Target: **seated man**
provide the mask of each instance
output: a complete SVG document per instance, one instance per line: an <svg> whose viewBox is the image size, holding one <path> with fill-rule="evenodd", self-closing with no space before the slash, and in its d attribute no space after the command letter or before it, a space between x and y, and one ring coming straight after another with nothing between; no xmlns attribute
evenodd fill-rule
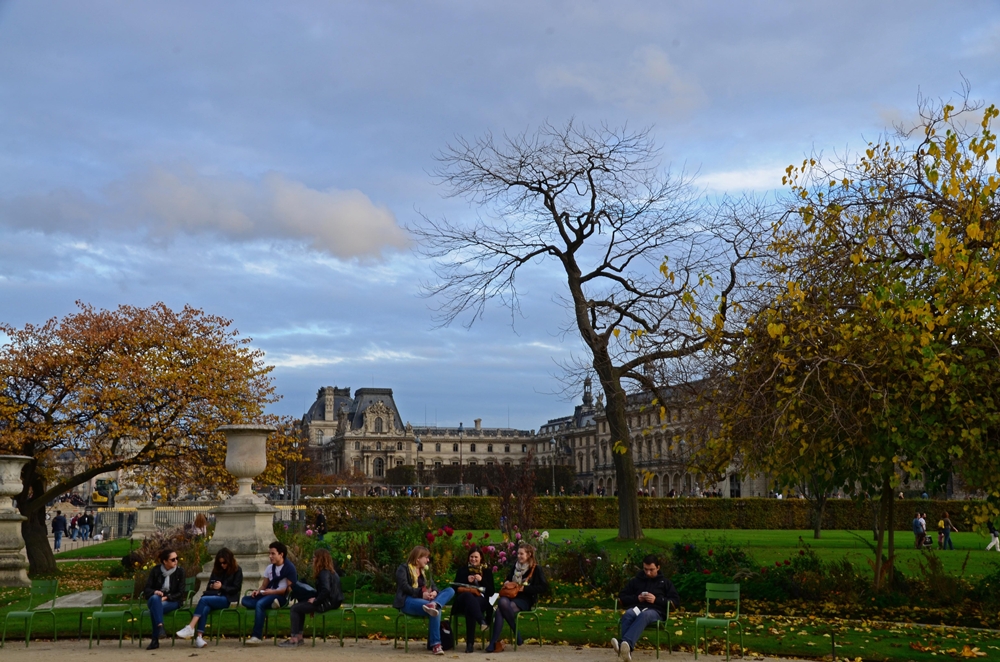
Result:
<svg viewBox="0 0 1000 662"><path fill-rule="evenodd" d="M269 558L271 562L267 567L259 589L253 591L251 595L243 598L241 604L248 609L255 609L255 615L252 636L246 640L245 645L261 645L267 609L278 608L287 603L291 587L298 581L297 571L291 561L286 561L287 547L278 540L269 544Z"/></svg>
<svg viewBox="0 0 1000 662"><path fill-rule="evenodd" d="M664 577L660 571L660 561L656 555L650 554L643 559L643 570L630 580L620 594L619 599L622 605L626 610L620 621L621 643L615 638L610 639L613 649L626 662L631 662L631 653L643 631L647 626L665 618L668 600L675 608L679 605L679 594L671 582Z"/></svg>

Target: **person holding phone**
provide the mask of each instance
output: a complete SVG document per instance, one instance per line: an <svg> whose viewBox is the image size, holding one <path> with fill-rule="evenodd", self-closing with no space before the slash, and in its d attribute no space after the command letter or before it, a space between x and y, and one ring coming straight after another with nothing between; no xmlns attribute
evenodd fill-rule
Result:
<svg viewBox="0 0 1000 662"><path fill-rule="evenodd" d="M679 595L672 583L661 574L659 557L650 553L643 560L643 570L631 579L619 595L620 602L626 610L620 620L621 642L615 638L611 638L611 645L617 655L626 662L631 662L631 651L634 650L638 639L647 626L659 620L665 620L669 603L675 607L679 606Z"/></svg>
<svg viewBox="0 0 1000 662"><path fill-rule="evenodd" d="M176 633L181 639L189 639L195 635L195 644L199 649L206 645L203 635L207 619L211 611L228 608L231 604L239 601L243 580L243 573L230 549L222 548L217 553L207 586L195 609L193 617L189 624Z"/></svg>

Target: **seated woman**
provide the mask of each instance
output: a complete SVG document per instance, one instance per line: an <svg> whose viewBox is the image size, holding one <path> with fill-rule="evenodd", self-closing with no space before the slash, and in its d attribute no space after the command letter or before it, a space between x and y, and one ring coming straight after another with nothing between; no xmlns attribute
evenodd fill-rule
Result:
<svg viewBox="0 0 1000 662"><path fill-rule="evenodd" d="M466 653L473 652L477 623L481 630L487 630L486 614L492 615L492 608L488 599L495 593L494 580L491 570L482 564L482 555L478 547L473 546L468 553L467 563L458 569L455 581L458 584L466 584L470 587L458 587L453 606L452 613L464 615L466 622Z"/></svg>
<svg viewBox="0 0 1000 662"><path fill-rule="evenodd" d="M521 611L530 611L536 603L538 596L548 591L548 585L542 569L535 561L535 547L523 543L518 550L516 563L509 571L497 603L492 636L486 652L491 654L496 650L503 650L503 644L499 641L502 633L504 620L506 620L512 631L516 632L516 614ZM518 635L518 645L523 644L523 639ZM510 593L515 597L505 597L504 593Z"/></svg>
<svg viewBox="0 0 1000 662"><path fill-rule="evenodd" d="M438 592L433 580L425 571L430 561L430 552L426 547L416 546L411 551L406 562L398 567L395 574L397 589L393 607L410 616L426 616L430 618L428 642L434 655L443 655L440 630L441 608L449 602L456 592L450 587Z"/></svg>
<svg viewBox="0 0 1000 662"><path fill-rule="evenodd" d="M206 645L203 635L210 611L228 608L233 603L239 602L243 579L243 573L231 551L227 548L222 548L217 553L207 586L195 609L193 618L187 626L176 633L179 638L186 639L196 636L195 645L200 648Z"/></svg>
<svg viewBox="0 0 1000 662"><path fill-rule="evenodd" d="M313 561L313 574L315 578L317 594L306 601L301 601L290 607L291 635L287 641L281 643L278 647L292 647L302 645L305 616L309 614L322 613L339 608L343 601L343 597L340 586L340 579L336 572L332 558L328 550L324 549L318 549L314 552Z"/></svg>
<svg viewBox="0 0 1000 662"><path fill-rule="evenodd" d="M165 549L159 553L160 564L150 570L143 593L150 616L152 628L152 639L146 650L153 650L159 648L159 638L167 636L163 623L164 614L169 613L179 608L185 597L185 574L183 568L179 567L178 553L170 549Z"/></svg>

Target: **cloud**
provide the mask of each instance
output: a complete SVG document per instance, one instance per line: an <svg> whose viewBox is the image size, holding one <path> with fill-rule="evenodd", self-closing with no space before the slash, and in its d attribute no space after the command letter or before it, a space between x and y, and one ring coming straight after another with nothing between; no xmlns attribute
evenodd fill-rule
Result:
<svg viewBox="0 0 1000 662"><path fill-rule="evenodd" d="M698 177L697 183L704 186L711 191L721 192L758 191L776 189L782 187L781 180L787 165L778 166L773 166L707 173Z"/></svg>
<svg viewBox="0 0 1000 662"><path fill-rule="evenodd" d="M596 65L592 63L571 66L557 65L542 68L537 75L539 84L545 88L564 88L577 89L598 102L619 103L631 109L649 109L661 112L687 112L706 103L706 95L697 83L681 73L663 50L655 46L647 45L634 50L625 66Z"/></svg>
<svg viewBox="0 0 1000 662"><path fill-rule="evenodd" d="M212 234L232 241L277 240L304 241L311 248L340 259L380 257L385 250L406 248L409 239L391 211L357 190L314 189L276 173L268 173L259 180L204 176L187 166L174 169L157 167L107 185L99 197L89 196L80 189L63 188L44 193L0 199L0 224L9 228L88 237L142 230L151 240L164 242L178 235Z"/></svg>

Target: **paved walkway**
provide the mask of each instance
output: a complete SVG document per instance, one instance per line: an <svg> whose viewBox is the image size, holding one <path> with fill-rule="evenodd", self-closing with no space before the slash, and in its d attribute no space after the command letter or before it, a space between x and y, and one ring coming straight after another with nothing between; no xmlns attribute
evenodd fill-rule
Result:
<svg viewBox="0 0 1000 662"><path fill-rule="evenodd" d="M27 650L21 641L8 640L2 654L4 661L49 662L56 656L62 662L133 662L138 658L177 662L193 657L203 657L221 661L238 655L241 662L273 662L276 658L327 662L331 657L345 659L350 658L351 662L385 662L391 658L401 662L432 658L424 643L411 641L409 654L401 646L394 651L391 640L354 642L347 639L342 649L335 639L324 643L318 641L314 649L309 643L294 650L279 649L269 643L256 647L242 646L236 639L223 641L217 646L213 644L199 650L180 640L173 648L168 643L158 650L149 652L127 643L121 649L109 640L91 649L87 649L87 641L32 642ZM507 661L520 659L536 662L617 662L611 648L576 647L567 645L521 646L516 653L511 649L499 654L484 654L477 643L476 653L469 655L454 650L446 652L445 659ZM666 662L694 662L693 653L674 652L671 656L661 652L661 661ZM651 649L633 652L633 659L639 662L656 662L655 654ZM714 662L725 660L724 656L699 655L699 660ZM759 661L776 662L776 658L754 658ZM780 662L791 662L783 657Z"/></svg>

